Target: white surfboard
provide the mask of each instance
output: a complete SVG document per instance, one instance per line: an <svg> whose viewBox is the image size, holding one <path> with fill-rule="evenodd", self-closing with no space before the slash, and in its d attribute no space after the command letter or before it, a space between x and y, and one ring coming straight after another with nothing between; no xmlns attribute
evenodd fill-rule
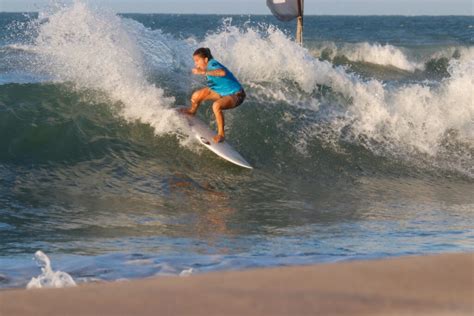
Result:
<svg viewBox="0 0 474 316"><path fill-rule="evenodd" d="M214 135L215 137L215 132L210 129L205 123L195 116L185 114L178 112L186 119L192 132L197 139L202 144L207 148L222 158L228 161L244 168L253 169L253 167L234 149L225 141L216 144L213 140Z"/></svg>

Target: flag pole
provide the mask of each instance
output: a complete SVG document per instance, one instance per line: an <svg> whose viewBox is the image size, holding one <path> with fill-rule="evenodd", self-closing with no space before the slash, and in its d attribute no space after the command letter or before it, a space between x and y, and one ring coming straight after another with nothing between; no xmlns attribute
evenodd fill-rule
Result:
<svg viewBox="0 0 474 316"><path fill-rule="evenodd" d="M301 45L303 45L303 16L304 0L297 0L298 2L298 10L297 25L296 38L296 42Z"/></svg>

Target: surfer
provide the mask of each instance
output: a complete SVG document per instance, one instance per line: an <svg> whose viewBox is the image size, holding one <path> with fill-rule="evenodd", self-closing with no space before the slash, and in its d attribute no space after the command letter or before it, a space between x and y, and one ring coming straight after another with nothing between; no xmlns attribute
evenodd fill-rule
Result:
<svg viewBox="0 0 474 316"><path fill-rule="evenodd" d="M222 110L232 109L242 104L246 96L244 89L232 73L223 65L214 59L209 48L200 47L196 50L193 55L195 67L191 72L196 75L205 75L207 78L207 87L198 90L193 93L191 99L191 107L188 109L184 109L181 111L194 116L198 109L202 101L210 100L214 101L212 107L217 123L218 133L213 139L214 143L222 142L225 136L224 129L224 118Z"/></svg>

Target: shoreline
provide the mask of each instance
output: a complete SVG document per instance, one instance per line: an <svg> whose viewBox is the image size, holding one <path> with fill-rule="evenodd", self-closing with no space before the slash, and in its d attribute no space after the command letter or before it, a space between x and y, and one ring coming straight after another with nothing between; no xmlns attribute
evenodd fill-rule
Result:
<svg viewBox="0 0 474 316"><path fill-rule="evenodd" d="M27 290L15 289L0 291L0 315L286 315L461 315L472 315L474 311L474 253L464 253L392 258L367 261L354 261L304 266L283 267L224 272L212 272L184 277L173 276L159 277L127 281L88 283L72 288Z"/></svg>

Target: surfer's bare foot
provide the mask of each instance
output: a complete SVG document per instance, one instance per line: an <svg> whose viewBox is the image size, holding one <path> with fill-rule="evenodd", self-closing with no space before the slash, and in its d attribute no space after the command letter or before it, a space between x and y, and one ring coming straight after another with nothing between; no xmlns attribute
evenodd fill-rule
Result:
<svg viewBox="0 0 474 316"><path fill-rule="evenodd" d="M213 141L216 143L219 143L224 141L224 136L217 134L219 135L217 135L213 137Z"/></svg>

